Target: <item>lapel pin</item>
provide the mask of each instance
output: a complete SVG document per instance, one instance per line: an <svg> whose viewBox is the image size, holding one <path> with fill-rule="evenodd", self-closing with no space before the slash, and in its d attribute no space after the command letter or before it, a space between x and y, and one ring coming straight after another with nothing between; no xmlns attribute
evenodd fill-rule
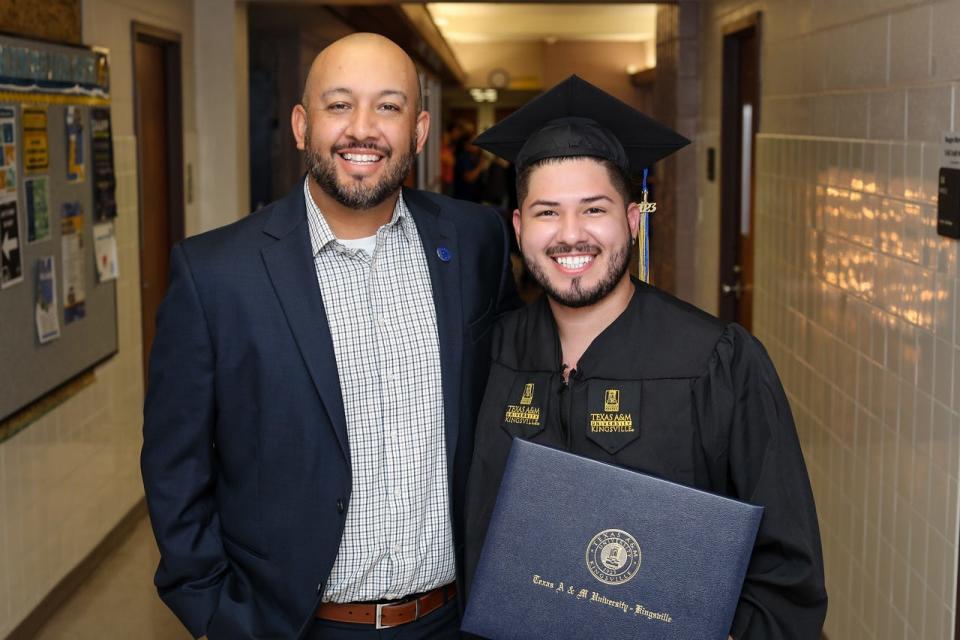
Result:
<svg viewBox="0 0 960 640"><path fill-rule="evenodd" d="M445 247L440 246L437 250L437 255L441 261L445 262L449 262L451 260L452 256L451 252Z"/></svg>

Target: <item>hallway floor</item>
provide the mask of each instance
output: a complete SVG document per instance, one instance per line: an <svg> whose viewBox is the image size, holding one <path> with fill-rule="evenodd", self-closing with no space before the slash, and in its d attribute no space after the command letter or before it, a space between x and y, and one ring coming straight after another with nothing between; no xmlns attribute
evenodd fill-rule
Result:
<svg viewBox="0 0 960 640"><path fill-rule="evenodd" d="M35 636L36 640L98 640L109 639L166 640L188 640L192 637L160 600L152 583L159 556L146 516L136 526L131 534L95 571Z"/></svg>

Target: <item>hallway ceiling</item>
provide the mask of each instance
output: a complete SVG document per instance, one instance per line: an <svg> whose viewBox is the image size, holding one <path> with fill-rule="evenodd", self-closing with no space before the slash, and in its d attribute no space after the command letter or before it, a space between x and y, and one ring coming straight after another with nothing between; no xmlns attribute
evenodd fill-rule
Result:
<svg viewBox="0 0 960 640"><path fill-rule="evenodd" d="M445 39L452 44L482 43L487 42L578 41L642 42L654 40L657 4L552 4L466 3L428 3L427 8Z"/></svg>

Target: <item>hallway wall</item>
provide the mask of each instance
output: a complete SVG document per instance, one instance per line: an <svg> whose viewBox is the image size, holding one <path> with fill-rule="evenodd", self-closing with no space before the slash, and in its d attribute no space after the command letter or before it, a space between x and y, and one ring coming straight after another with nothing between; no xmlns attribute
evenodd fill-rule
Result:
<svg viewBox="0 0 960 640"><path fill-rule="evenodd" d="M936 186L940 132L956 128L960 60L954 31L960 22L960 3L953 1L721 1L703 4L700 71L703 79L698 153L700 210L697 238L698 279L697 304L715 310L719 253L719 183L705 180L706 147L719 147L722 26L758 10L763 12L761 133L757 141L755 334L766 344L783 378L796 418L816 496L824 547L830 605L825 633L833 640L952 637L956 597L958 475L960 462L960 322L955 303L958 291L957 242L935 235Z"/></svg>
<svg viewBox="0 0 960 640"><path fill-rule="evenodd" d="M652 56L653 43L642 42L570 41L559 41L552 44L536 42L454 43L454 50L467 75L466 87L489 87L488 74L496 68L506 69L516 84L515 89L543 89L551 87L572 74L577 74L627 103L638 106L638 94L626 71L628 63L643 69Z"/></svg>
<svg viewBox="0 0 960 640"><path fill-rule="evenodd" d="M120 271L117 284L119 353L96 370L96 382L7 441L0 445L0 637L5 637L47 595L49 591L93 549L143 495L138 462L141 439L142 409L139 238L131 40L132 19L181 33L182 43L185 164L193 162L196 126L193 106L193 4L191 0L84 0L83 5L83 43L108 47L111 55L112 126L113 130L118 212L116 224ZM195 206L186 205L187 228L196 217Z"/></svg>

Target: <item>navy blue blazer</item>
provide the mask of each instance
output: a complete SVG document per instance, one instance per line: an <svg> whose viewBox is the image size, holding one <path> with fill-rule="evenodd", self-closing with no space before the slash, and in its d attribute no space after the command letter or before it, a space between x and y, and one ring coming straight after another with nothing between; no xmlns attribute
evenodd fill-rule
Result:
<svg viewBox="0 0 960 640"><path fill-rule="evenodd" d="M337 554L351 495L350 451L335 357L312 257L302 183L290 195L233 224L183 241L172 250L170 286L157 317L157 331L150 358L141 465L150 517L162 556L155 580L160 596L194 635L220 639L302 637ZM429 193L405 189L404 198L417 227L429 266L438 324L450 497L458 566L462 566L463 502L475 422L489 368L490 328L497 313L519 305L511 276L505 224L490 209ZM449 249L449 261L439 259L438 248Z"/></svg>

